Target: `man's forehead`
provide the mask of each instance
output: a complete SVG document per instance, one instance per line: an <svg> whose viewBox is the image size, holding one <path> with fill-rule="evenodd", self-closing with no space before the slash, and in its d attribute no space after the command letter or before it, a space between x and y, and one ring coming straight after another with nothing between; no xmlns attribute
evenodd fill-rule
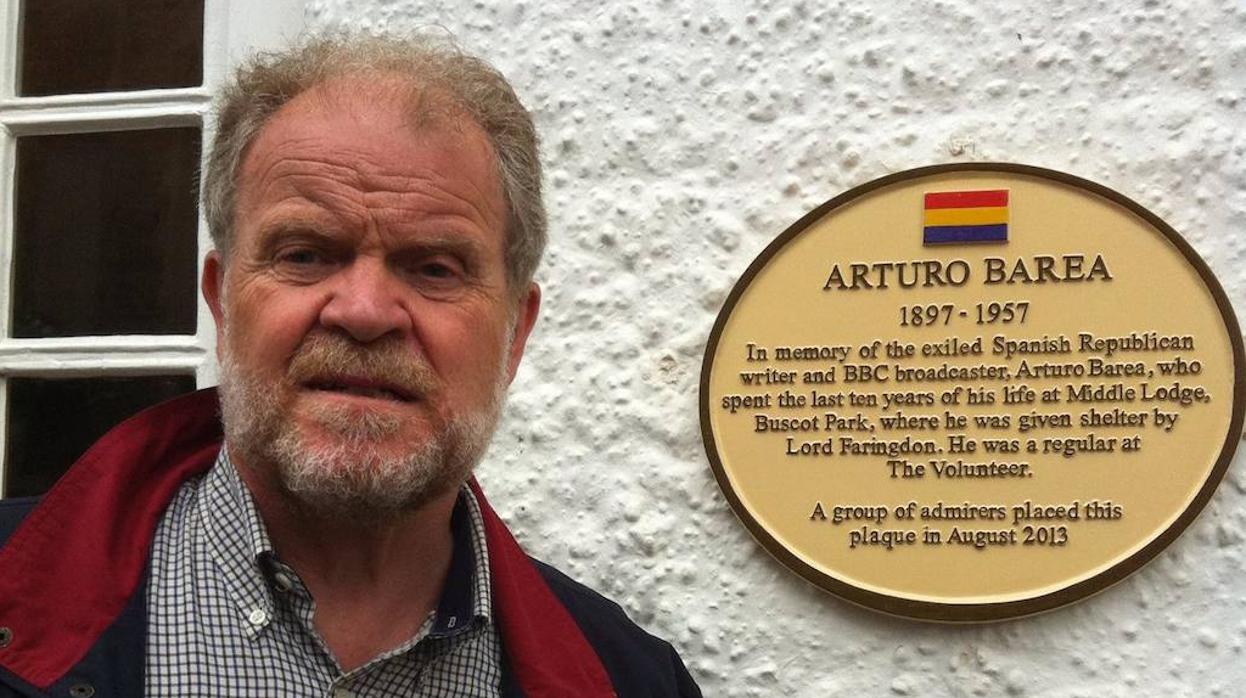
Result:
<svg viewBox="0 0 1246 698"><path fill-rule="evenodd" d="M507 211L493 148L484 131L465 116L448 123L443 116L417 125L412 124L410 95L391 80L363 81L351 77L318 85L290 100L262 129L245 156L238 176L239 194L235 214L240 228L239 241L258 239L242 219L272 226L274 219L298 215L308 222L328 216L366 219L379 215L395 227L428 216L457 216L474 221L482 231L495 231L500 245L505 246Z"/></svg>
<svg viewBox="0 0 1246 698"><path fill-rule="evenodd" d="M409 172L415 161L409 157L416 149L422 154L421 165L431 168L442 167L466 173L478 184L480 197L502 203L502 189L497 174L496 155L484 131L462 110L426 89L413 94L410 81L387 75L371 76L343 76L316 85L289 101L264 125L243 160L239 178L241 203L286 161L304 158L334 160L363 174L372 169L387 174Z"/></svg>

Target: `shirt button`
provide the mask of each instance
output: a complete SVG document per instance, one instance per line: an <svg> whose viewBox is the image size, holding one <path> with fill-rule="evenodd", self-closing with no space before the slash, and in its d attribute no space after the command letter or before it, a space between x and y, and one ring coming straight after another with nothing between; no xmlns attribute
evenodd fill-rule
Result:
<svg viewBox="0 0 1246 698"><path fill-rule="evenodd" d="M279 590L283 592L287 592L291 591L294 585L293 581L288 574L281 572L277 572L274 576L275 583Z"/></svg>
<svg viewBox="0 0 1246 698"><path fill-rule="evenodd" d="M248 621L253 625L257 627L261 627L267 624L269 620L269 615L265 610L258 608L251 610L248 616Z"/></svg>
<svg viewBox="0 0 1246 698"><path fill-rule="evenodd" d="M340 687L336 687L333 691L332 698L355 698L354 694L350 691L344 688Z"/></svg>

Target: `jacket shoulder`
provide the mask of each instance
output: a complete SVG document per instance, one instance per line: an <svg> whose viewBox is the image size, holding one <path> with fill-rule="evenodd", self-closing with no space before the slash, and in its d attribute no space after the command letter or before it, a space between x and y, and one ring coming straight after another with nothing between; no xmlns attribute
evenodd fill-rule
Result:
<svg viewBox="0 0 1246 698"><path fill-rule="evenodd" d="M663 697L671 696L700 698L700 691L675 650L670 644L649 634L631 621L619 605L569 577L550 565L534 559L534 564L551 590L571 615L600 658L620 698Z"/></svg>
<svg viewBox="0 0 1246 698"><path fill-rule="evenodd" d="M37 505L40 501L40 497L25 497L0 500L0 545L3 545L26 517Z"/></svg>

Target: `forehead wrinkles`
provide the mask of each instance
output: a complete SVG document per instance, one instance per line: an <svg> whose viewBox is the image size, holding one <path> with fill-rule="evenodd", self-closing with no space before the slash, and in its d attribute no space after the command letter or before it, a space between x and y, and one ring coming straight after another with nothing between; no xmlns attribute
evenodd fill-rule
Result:
<svg viewBox="0 0 1246 698"><path fill-rule="evenodd" d="M504 213L475 179L447 177L436 168L430 167L414 173L392 174L386 171L364 171L348 166L327 166L320 161L304 159L281 159L273 163L254 186L254 205L278 206L282 204L297 207L301 201L309 202L332 215L357 224L373 217L383 222L398 222L461 216L485 230L501 230Z"/></svg>
<svg viewBox="0 0 1246 698"><path fill-rule="evenodd" d="M280 150L265 149L256 151L255 159L248 159L241 183L239 209L246 210L261 205L272 206L289 203L297 204L300 199L306 199L330 208L351 208L360 204L358 195L351 196L352 189L357 192L358 170L349 166L336 164L321 159L292 157ZM257 167L260 171L251 173Z"/></svg>
<svg viewBox="0 0 1246 698"><path fill-rule="evenodd" d="M498 200L480 187L476 179L450 178L431 168L414 176L404 175L372 174L363 176L360 203L373 213L391 214L403 218L434 218L445 215L458 215L469 219L486 230L500 229L503 213L488 204Z"/></svg>
<svg viewBox="0 0 1246 698"><path fill-rule="evenodd" d="M384 122L356 139L336 133L332 122L338 115L300 109L271 123L244 162L239 208L299 196L346 211L387 210L405 215L424 212L420 207L433 206L432 215L444 212L461 215L491 229L502 230L505 226L505 206L492 147L478 127L440 125L416 131L393 125L394 114L379 119ZM396 131L393 147L387 150L376 136L384 133L385 126Z"/></svg>

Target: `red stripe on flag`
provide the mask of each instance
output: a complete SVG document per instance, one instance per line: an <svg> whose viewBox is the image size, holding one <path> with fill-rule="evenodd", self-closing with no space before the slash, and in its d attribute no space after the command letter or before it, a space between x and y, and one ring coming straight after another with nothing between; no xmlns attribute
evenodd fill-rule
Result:
<svg viewBox="0 0 1246 698"><path fill-rule="evenodd" d="M984 190L980 191L965 191L929 193L925 194L925 209L964 208L987 207L1004 207L1008 205L1008 190Z"/></svg>

